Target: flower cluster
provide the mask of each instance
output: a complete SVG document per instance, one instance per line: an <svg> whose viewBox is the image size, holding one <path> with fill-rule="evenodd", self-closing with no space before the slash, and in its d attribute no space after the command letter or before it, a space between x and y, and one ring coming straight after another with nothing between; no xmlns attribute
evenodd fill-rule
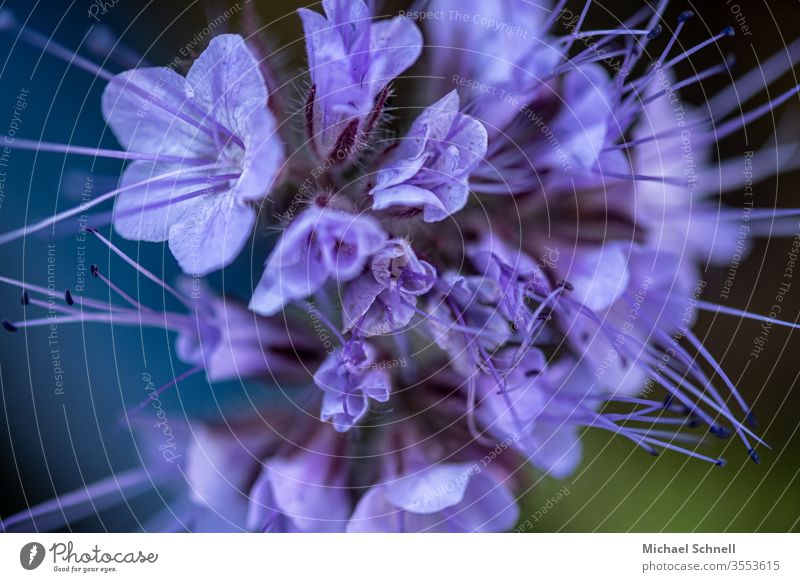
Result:
<svg viewBox="0 0 800 582"><path fill-rule="evenodd" d="M586 26L588 9L564 31L559 4L433 0L431 10L484 13L493 22L514 23L526 32L514 36L462 19L454 22L378 16L361 0L322 0L324 15L307 8L299 11L306 38L308 84L301 107L285 121L273 102L273 80L285 75L251 40L229 33L212 39L184 76L167 67L140 67L115 75L83 58L68 60L107 81L101 111L122 149L117 151L16 139L14 147L127 160L121 183L88 206L115 201L108 225L100 212L91 219L92 232L104 247L181 304L168 313L142 305L93 266L92 275L128 304L123 306L68 293L57 317L4 320L9 332L57 322L101 322L174 331L179 360L212 383L248 378L286 396L250 419L228 418L224 424L188 419L180 474L145 463L147 479L169 487L182 503L160 517L165 529L283 531L509 531L518 521L517 495L525 489L523 464L560 479L573 473L581 461L581 436L586 428L607 430L653 455L667 449L721 466L726 461L703 451L706 435L738 438L756 463L760 441L750 406L690 328L699 311L719 309L701 298L700 265L730 259L738 218L719 204L720 187L734 189L739 170L713 158L712 145L796 95L795 88L750 111L739 112L738 98L755 92L752 76L723 90L703 108L681 101L680 89L729 70L726 62L681 80L677 65L733 33L727 29L696 47L679 52L677 40L692 14L667 23L662 1L654 11L642 10L618 28L594 31ZM184 274L201 277L228 267L250 245L270 244L252 232L265 223L278 233L256 286L226 278L226 285L251 297L248 306L185 282L173 287L125 254L107 231L132 241L165 242ZM30 522L51 528L112 492L104 481L58 506L45 505L3 522L7 529ZM2 27L63 58L68 51L19 26L10 13L2 12ZM76 215L75 208L0 236L6 244ZM25 309L47 306L43 287L3 277L2 282L21 287ZM793 65L786 56L768 69L775 78ZM142 475L135 472L124 483L141 490ZM418 88L394 95L393 86Z"/></svg>

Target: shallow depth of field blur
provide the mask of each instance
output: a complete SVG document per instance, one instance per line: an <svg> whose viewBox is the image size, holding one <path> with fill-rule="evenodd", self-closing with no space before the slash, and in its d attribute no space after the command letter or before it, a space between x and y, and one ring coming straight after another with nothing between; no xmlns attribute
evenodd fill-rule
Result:
<svg viewBox="0 0 800 582"><path fill-rule="evenodd" d="M582 469L563 482L537 477L523 502L522 520L530 519L536 531L800 531L800 385L799 333L773 326L762 354L753 358L751 349L762 328L759 323L703 314L695 330L753 406L760 423L760 434L773 450L762 450L762 463L755 466L732 440L710 442L712 454L727 456L728 466L720 468L668 451L654 459L625 440L590 430L584 437L585 451ZM182 371L181 364L171 357L168 337L161 333L87 325L61 329L57 344L65 389L64 396L53 397L56 382L46 328L30 333L27 345L20 335L0 334L0 472L3 476L0 515L6 516L54 496L133 465L136 461L129 439L114 429L124 401L128 407L142 398L145 371L166 381ZM19 136L65 142L114 144L99 111L102 82L4 37L0 38L0 132L6 133L20 91L26 95ZM800 2L706 0L695 4L676 0L668 12L673 15L690 8L698 13L681 42L687 47L731 25L738 35L685 64L683 71L702 70L723 53L735 53L739 75L800 35ZM117 0L96 17L157 65L166 62L236 0L156 1ZM0 200L0 228L6 230L52 211L58 186L73 168L89 169L87 160L15 151L6 170L4 198ZM792 238L757 242L749 259L737 269L727 304L766 315L775 301ZM57 239L48 255L47 238L0 247L4 275L32 281L46 281L49 260L66 280L74 279L78 245L103 257L101 246L72 239ZM92 20L87 13L90 1L19 0L5 3L33 27L69 46L78 46ZM299 20L292 11L306 3L295 0L253 0L268 27L266 32L289 66L302 67L303 46ZM732 157L763 145L775 131L784 142L797 142L800 111L796 100L720 144L721 151ZM212 395L202 379L194 379L162 399L179 416L184 408L200 415L244 400L246 387L221 385ZM85 531L138 529L154 500L145 499L79 522L78 528ZM758 184L755 192L761 206L800 207L797 173ZM179 273L163 245L131 244L124 248L169 277ZM626 18L632 11L630 2L605 0L593 3L594 29ZM268 248L239 260L226 273L250 284L250 265L261 265ZM717 302L729 270L716 269L706 272L706 299ZM794 321L800 308L800 280L795 281L783 300L781 317ZM684 95L697 103L726 80L714 78ZM0 286L0 311L17 308L18 290ZM769 89L773 96L799 82L788 75ZM121 165L100 160L95 172L118 172ZM135 277L119 268L117 283L134 285ZM734 192L725 199L733 208L742 206L744 196ZM404 5L386 1L381 12L395 15ZM158 289L140 289L141 298L160 296ZM28 218L19 199L29 198ZM238 31L233 17L230 31ZM398 85L398 101L405 99Z"/></svg>

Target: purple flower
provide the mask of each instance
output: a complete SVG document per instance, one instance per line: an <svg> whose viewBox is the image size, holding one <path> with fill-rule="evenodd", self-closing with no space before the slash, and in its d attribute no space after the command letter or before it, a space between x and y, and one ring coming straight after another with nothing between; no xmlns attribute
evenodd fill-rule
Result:
<svg viewBox="0 0 800 582"><path fill-rule="evenodd" d="M348 284L342 300L343 315L346 331L353 329L366 336L385 335L401 329L409 324L416 312L417 298L427 293L433 286L436 280L436 269L427 262L419 260L408 242L403 239L394 239L387 242L384 248L374 255L366 272Z"/></svg>
<svg viewBox="0 0 800 582"><path fill-rule="evenodd" d="M712 148L695 148L691 131L676 133L676 106L670 100L662 98L648 103L632 134L632 139L643 142L636 150L631 164L637 175L683 177L678 183L667 181L644 181L637 185L636 202L636 218L645 228L645 244L654 248L663 248L666 241L680 241L681 249L673 249L720 265L729 262L734 255L749 251L750 240L740 241L739 232L741 213L731 220L720 210L718 201L714 199L722 191L740 187L743 180L740 160L715 167L712 160ZM685 125L701 123L700 113L685 107L688 111L679 113L686 116ZM653 86L647 93L648 99L662 91L662 82L653 82ZM668 75L666 81L673 83L672 75Z"/></svg>
<svg viewBox="0 0 800 582"><path fill-rule="evenodd" d="M218 296L204 284L198 289L191 282L184 280L180 288L184 289L187 298L194 296L192 303L194 311L177 330L176 351L181 361L204 368L209 380L213 382L246 378L280 378L284 381L301 381L306 377L297 365L303 354L314 354L316 346L313 340L296 329L291 330L283 318L270 319L253 313L244 305L234 299Z"/></svg>
<svg viewBox="0 0 800 582"><path fill-rule="evenodd" d="M747 112L740 105L790 69L800 54L798 42L695 109L681 105L679 91L730 70L727 60L683 79L696 53L732 34L730 28L685 51L680 36L691 15L682 12L660 54L649 44L664 28L666 2L639 11L615 29L589 27L590 1L578 15L555 3L433 0L426 18L427 54L403 105L435 102L413 121L403 108L387 116L390 83L415 63L422 50L420 31L407 17L375 22L363 0L323 0L324 15L302 8L311 80L306 106L294 112L272 105L286 121L304 117L306 141L288 131L292 155L285 157L268 104L268 87L290 87L293 73L255 55L238 35L213 38L184 79L170 68L138 69L117 76L24 26L0 9L0 29L107 82L102 111L125 152L5 136L7 148L131 161L120 187L48 218L0 235L1 245L49 228L114 199L113 225L128 239L168 241L183 270L196 277L173 288L118 249L94 227L88 231L178 307L153 308L141 302L94 265L89 272L116 299L100 301L68 290L56 302L51 282L45 287L0 275L0 282L20 289L21 316L1 323L10 332L78 322L158 329L176 334L175 355L190 368L148 397L203 371L213 383L243 378L269 381L270 403L224 423L195 418L162 434L171 440L164 452L146 421L129 423L144 453L139 466L5 519L0 528L57 527L155 487L175 504L160 513L156 527L174 530L291 532L416 531L508 531L520 516L515 497L529 489L529 468L561 480L580 469L583 433L603 429L654 456L667 449L722 467L726 461L701 451L708 436L738 439L756 464L763 444L747 401L691 327L701 309L797 330L797 324L704 301L701 267L746 254L751 239L780 217L795 235L797 209L754 209L752 184L771 176L770 163L796 151L794 144L747 153L743 160L717 161L715 144L799 94L798 86ZM284 226L248 307L213 292L198 278L233 261L251 234L258 209L266 227ZM142 61L113 39L97 37L92 44L108 61ZM745 186L745 208L725 209L717 195ZM251 288L229 268L222 279L226 286ZM383 134L411 128L386 148ZM259 29L252 14L244 14L247 29Z"/></svg>
<svg viewBox="0 0 800 582"><path fill-rule="evenodd" d="M479 0L434 0L428 4L431 11L445 15L444 21L430 20L425 30L429 56L428 61L434 87L457 85L472 114L485 123L490 134L494 134L503 128L518 109L520 104L530 100L563 57L562 48L548 38L546 27L547 20L552 20L557 13L547 2L531 2L515 0L489 3ZM437 78L443 78L441 83L436 83Z"/></svg>
<svg viewBox="0 0 800 582"><path fill-rule="evenodd" d="M497 440L509 442L529 459L532 465L557 479L563 479L575 471L581 459L582 446L579 439L580 423L575 420L587 415L587 407L592 413L597 401L590 396L601 393L594 385L586 367L566 358L553 366L548 366L542 353L534 348L504 379L504 385L499 388L494 377L483 375L478 383L480 405L477 412L477 419Z"/></svg>
<svg viewBox="0 0 800 582"><path fill-rule="evenodd" d="M382 107L376 100L390 82L413 64L421 54L422 36L415 24L408 19L397 17L387 21L373 22L370 12L363 0L322 0L325 17L306 8L298 11L304 26L312 85L307 106L307 120L309 135L319 155L324 158L336 155L348 157L357 139L371 130Z"/></svg>
<svg viewBox="0 0 800 582"><path fill-rule="evenodd" d="M280 379L286 382L306 380L307 376L298 362L305 360L312 365L316 359L316 340L311 340L302 328L288 326L285 318L268 318L255 314L235 299L219 295L203 281L181 278L176 288L171 286L140 265L97 231L92 231L95 237L146 279L161 287L165 295L177 300L184 309L155 309L142 304L114 282L95 265L89 267L94 279L125 300L128 305L119 305L115 302L95 300L65 292L65 305L58 306L52 317L20 321L16 327L33 327L62 323L97 322L111 325L158 329L177 334L175 346L178 359L194 368L182 375L204 371L211 382L244 379ZM5 282L21 287L27 302L36 306L47 307L43 300L50 295L47 289L0 277Z"/></svg>
<svg viewBox="0 0 800 582"><path fill-rule="evenodd" d="M336 210L313 207L306 210L287 228L267 262L265 271L253 295L249 308L263 315L275 314L292 301L310 296L317 292L327 280L332 279L341 282L352 280L360 274L369 257L382 247L387 237L376 220L368 216L359 216Z"/></svg>
<svg viewBox="0 0 800 582"><path fill-rule="evenodd" d="M499 288L496 282L479 276L464 277L453 273L445 273L438 286L427 296L430 315L427 322L432 338L450 357L453 368L466 376L473 374L484 351L494 351L512 336L510 324L496 306L502 296Z"/></svg>
<svg viewBox="0 0 800 582"><path fill-rule="evenodd" d="M475 268L487 280L496 282L499 288L500 296L498 306L505 318L515 326L529 329L532 313L528 308L532 299L531 292L537 292L545 296L551 291L550 284L544 271L544 266L553 267L553 256L557 257L561 254L551 249L540 265L523 251L509 246L499 237L490 234L484 236L478 241L467 246L467 255Z"/></svg>
<svg viewBox="0 0 800 582"><path fill-rule="evenodd" d="M512 528L518 519L519 511L514 498L502 483L498 483L489 472L481 470L476 464L462 463L442 463L376 485L366 492L357 505L347 527L347 532L491 532L506 531Z"/></svg>
<svg viewBox="0 0 800 582"><path fill-rule="evenodd" d="M343 532L347 524L352 508L347 489L346 463L336 456L336 440L323 437L320 444L314 444L287 457L274 457L264 462L259 476L249 492L248 508L246 524L250 531L287 533L302 532L323 532L328 533Z"/></svg>
<svg viewBox="0 0 800 582"><path fill-rule="evenodd" d="M565 257L558 271L559 275L570 283L569 302L561 301L557 304L558 321L564 326L568 339L595 370L594 382L620 394L630 394L639 391L650 372L651 364L640 349L649 341L654 343L679 332L683 333L694 321L696 314L691 304L697 282L695 270L687 270L679 255L666 251L622 243L611 243L603 247L577 248L572 258ZM596 318L576 317L576 303L595 312Z"/></svg>
<svg viewBox="0 0 800 582"><path fill-rule="evenodd" d="M376 351L371 345L357 341L352 341L328 357L314 376L314 382L319 389L323 391L323 400L320 418L326 422L330 422L337 432L346 432L361 420L368 411L370 399L383 403L388 402L392 384L386 370L378 368L375 364Z"/></svg>
<svg viewBox="0 0 800 582"><path fill-rule="evenodd" d="M469 176L482 160L487 148L487 133L482 124L475 119L459 112L459 99L456 91L452 91L436 103L428 108L417 118L409 131L374 178L376 182L370 193L373 197L373 210L382 210L402 208L421 210L426 223L440 221L457 212L465 206L469 195Z"/></svg>
<svg viewBox="0 0 800 582"><path fill-rule="evenodd" d="M184 471L188 496L195 509L191 521L182 523L183 527L189 526L193 531L207 532L240 531L245 528L248 505L248 494L260 464L261 450L270 445L274 436L267 431L236 427L235 431L228 428L198 425L192 427L191 436L188 440Z"/></svg>
<svg viewBox="0 0 800 582"><path fill-rule="evenodd" d="M224 35L215 38L197 59L185 79L167 67L136 69L112 77L103 95L103 114L120 143L127 151L147 153L150 159L134 161L125 171L114 210L114 224L118 232L128 239L151 241L169 241L170 249L186 273L203 275L228 265L242 250L255 224L256 213L253 204L267 196L275 183L283 158L283 147L276 133L274 120L267 108L267 90L257 62L239 35Z"/></svg>
<svg viewBox="0 0 800 582"><path fill-rule="evenodd" d="M516 113L491 139L486 156L486 161L475 173L473 188L478 193L523 195L555 180L561 187L548 188L571 198L577 181L587 173L592 175L590 187L598 184L599 165L609 157L604 154L611 130L616 128L614 114L613 83L607 72L600 65L584 65L563 75L560 81L560 91L556 94L549 88L540 90L531 101L516 108Z"/></svg>

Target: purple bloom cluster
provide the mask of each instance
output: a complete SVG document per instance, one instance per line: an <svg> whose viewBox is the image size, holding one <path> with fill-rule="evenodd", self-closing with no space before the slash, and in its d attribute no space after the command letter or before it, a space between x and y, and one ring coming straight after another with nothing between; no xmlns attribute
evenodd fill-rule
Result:
<svg viewBox="0 0 800 582"><path fill-rule="evenodd" d="M696 48L679 52L676 40L691 16L683 13L677 24L664 22L665 1L611 30L587 29L587 10L566 34L559 16L562 3L432 1L431 9L483 12L499 23L514 23L526 33L515 37L474 24L429 21L423 30L407 17L378 18L362 0L322 0L323 13L300 9L310 77L302 107L282 125L264 80L283 75L252 40L228 33L212 39L184 77L169 68L136 68L115 76L83 59L79 66L108 81L102 100L103 115L123 149L119 151L19 140L16 147L129 160L120 185L90 204L114 200L113 230L127 240L166 242L186 275L207 275L232 263L248 245L259 217L279 233L257 283L234 294L252 293L248 307L205 288L171 287L113 245L98 214L96 237L114 254L181 303L181 309L166 313L140 304L94 267L94 277L127 302L124 306L68 294L55 322L94 321L161 328L177 334L176 354L194 373L204 372L209 382L249 378L287 395L285 403L257 411L263 427L249 417L218 424L188 419L180 474L155 465L142 468L154 482L171 486L182 503L160 515L162 529L292 532L508 531L516 524L526 465L559 479L579 468L584 428L607 430L653 455L667 449L721 466L725 461L704 450L706 435L738 438L753 461L758 461L754 416L743 397L691 329L698 312L717 308L701 299L700 265L729 260L733 213L719 205L720 186L734 187L738 170L714 159L712 145L796 95L796 88L751 111L740 112L735 99L752 91L752 77L726 88L701 109L680 101L680 89L729 70L726 63L687 79L677 79L676 65L731 34L728 29ZM28 523L59 525L50 505L4 521L5 528ZM0 236L4 244L75 215L72 210ZM392 83L412 67L420 72L402 82L419 86L395 110ZM44 288L3 277L2 282L22 287L25 306L43 307ZM25 317L3 323L10 332L54 321ZM73 502L77 509L109 491L105 481ZM643 62L659 35L669 37L648 66ZM789 59L770 67L774 77L792 67ZM621 66L609 69L606 54L612 54ZM4 28L17 26L6 13Z"/></svg>

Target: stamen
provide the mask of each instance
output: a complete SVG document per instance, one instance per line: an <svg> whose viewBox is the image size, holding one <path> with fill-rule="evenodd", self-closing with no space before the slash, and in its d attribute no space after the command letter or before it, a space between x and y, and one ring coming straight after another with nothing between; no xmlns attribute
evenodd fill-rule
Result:
<svg viewBox="0 0 800 582"><path fill-rule="evenodd" d="M131 258L109 240L99 233L96 229L91 228L87 230L106 246L110 250L141 274L164 289L191 311L196 307L180 293L171 286L148 270Z"/></svg>
<svg viewBox="0 0 800 582"><path fill-rule="evenodd" d="M82 213L91 208L107 201L124 192L149 185L156 182L180 175L205 170L220 169L215 163L210 165L193 168L182 168L113 190L102 195L89 202L77 206L48 218L44 219L37 223L20 228L0 236L0 246L7 243L44 229L55 224L60 221ZM202 177L201 182L208 181L208 177ZM177 201L186 197L179 197L172 201Z"/></svg>
<svg viewBox="0 0 800 582"><path fill-rule="evenodd" d="M165 384L152 393L156 397L161 395L165 390L202 371L205 369L203 365L198 365L182 373L169 382ZM140 402L136 407L126 412L125 416L119 420L119 424L123 425L147 406L154 398L149 395L145 399Z"/></svg>
<svg viewBox="0 0 800 582"><path fill-rule="evenodd" d="M140 153L117 150L112 150L82 146L24 139L16 137L12 138L5 136L3 141L8 147L20 150L53 153L62 153L70 155L78 155L125 160L137 160L192 165L193 163L205 165L212 164L213 160L161 154ZM198 170L202 168L194 168Z"/></svg>
<svg viewBox="0 0 800 582"><path fill-rule="evenodd" d="M750 125L752 122L769 113L793 97L800 92L800 85L798 85L771 100L765 104L741 116L739 116L721 125L710 133L712 134L708 137L713 141L717 141L733 133L743 127Z"/></svg>
<svg viewBox="0 0 800 582"><path fill-rule="evenodd" d="M73 65L108 82L114 75L85 58L55 42L51 39L26 27L20 26L12 12L7 9L1 9L0 15L3 25L0 30L5 31L13 30L23 41L65 62L69 65Z"/></svg>
<svg viewBox="0 0 800 582"><path fill-rule="evenodd" d="M738 79L731 85L716 94L708 100L708 110L714 118L723 118L738 108L744 103L771 84L791 69L800 59L800 40L799 38L786 47L778 51L769 58L761 62L747 73Z"/></svg>
<svg viewBox="0 0 800 582"><path fill-rule="evenodd" d="M777 325L794 329L800 329L800 324L784 321L778 319L755 314L745 311L710 303L702 300L697 300L697 306L706 311L725 314L739 317L744 319L748 319Z"/></svg>
<svg viewBox="0 0 800 582"><path fill-rule="evenodd" d="M0 521L0 530L9 532L18 531L54 531L80 519L94 515L117 504L152 490L160 478L157 473L140 467L114 474L94 483L59 496Z"/></svg>
<svg viewBox="0 0 800 582"><path fill-rule="evenodd" d="M729 377L698 338L691 331L686 330L686 337L690 342L714 369L716 373L718 373L733 395L745 415L751 412L750 408L739 393L734 384Z"/></svg>
<svg viewBox="0 0 800 582"><path fill-rule="evenodd" d="M335 336L342 346L345 346L348 342L333 323L328 319L326 315L321 312L311 301L306 303L306 309L320 319L320 320Z"/></svg>
<svg viewBox="0 0 800 582"><path fill-rule="evenodd" d="M102 25L94 25L89 31L85 39L87 48L98 57L104 60L111 60L126 69L131 69L139 67L150 67L151 65L138 53L133 49L122 42L118 36L108 26Z"/></svg>
<svg viewBox="0 0 800 582"><path fill-rule="evenodd" d="M547 19L543 25L542 30L547 32L554 25L556 21L560 16L567 1L568 0L559 0L557 4L553 8L550 15Z"/></svg>
<svg viewBox="0 0 800 582"><path fill-rule="evenodd" d="M675 84L669 89L662 90L640 101L642 107L666 95L671 91L678 91L686 87L704 80L715 75L729 71L733 67L735 60L735 56L729 56L723 63L710 67L693 76Z"/></svg>
<svg viewBox="0 0 800 582"><path fill-rule="evenodd" d="M28 291L37 293L49 299L53 297L53 293L46 288L26 283L5 277L0 276L0 283L5 283L19 288L23 290L23 298L30 302L34 301L28 297ZM120 309L120 308L96 301L81 297L73 297L73 299L79 306L95 309L107 310L110 309Z"/></svg>
<svg viewBox="0 0 800 582"><path fill-rule="evenodd" d="M316 143L316 136L314 124L314 110L316 99L316 85L312 83L304 108L306 134L306 138L310 145L313 153L317 159L322 159Z"/></svg>
<svg viewBox="0 0 800 582"><path fill-rule="evenodd" d="M717 42L723 38L727 37L731 37L735 35L735 30L730 26L725 28L718 34L697 45L691 49L663 64L663 69L667 70L673 67L677 64L689 58L706 47Z"/></svg>
<svg viewBox="0 0 800 582"><path fill-rule="evenodd" d="M91 265L91 273L93 277L97 278L105 284L125 301L138 310L152 312L152 309L143 305L138 301L125 292L101 273L97 265Z"/></svg>

